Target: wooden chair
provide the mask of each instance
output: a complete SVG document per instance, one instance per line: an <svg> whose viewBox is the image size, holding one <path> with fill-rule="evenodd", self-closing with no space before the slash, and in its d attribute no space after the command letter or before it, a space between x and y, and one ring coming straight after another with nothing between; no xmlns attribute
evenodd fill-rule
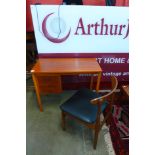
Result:
<svg viewBox="0 0 155 155"><path fill-rule="evenodd" d="M72 118L85 125L89 128L93 129L95 133L94 134L94 139L93 148L96 149L97 142L98 138L99 132L106 121L109 123L111 114L112 116L112 107L115 91L117 87L118 83L117 78L113 76L112 75L111 80L112 88L110 92L103 96L102 96L99 94L88 89L82 89L78 91L69 99L61 105L60 104L60 108L62 112L62 127L65 131L65 117L66 115ZM104 120L101 120L101 115L105 116L104 117ZM105 110L107 111L105 115Z"/></svg>

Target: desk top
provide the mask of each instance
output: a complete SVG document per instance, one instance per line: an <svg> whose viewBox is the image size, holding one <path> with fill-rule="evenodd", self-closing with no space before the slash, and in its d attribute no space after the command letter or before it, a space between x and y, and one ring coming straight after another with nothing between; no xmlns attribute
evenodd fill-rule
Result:
<svg viewBox="0 0 155 155"><path fill-rule="evenodd" d="M102 72L102 70L96 59L97 58L39 58L36 63L32 69L31 72L34 73L65 73L95 73Z"/></svg>

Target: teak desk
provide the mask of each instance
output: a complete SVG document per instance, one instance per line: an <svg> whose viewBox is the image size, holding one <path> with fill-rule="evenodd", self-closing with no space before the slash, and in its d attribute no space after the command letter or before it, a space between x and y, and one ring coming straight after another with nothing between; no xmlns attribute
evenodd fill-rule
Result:
<svg viewBox="0 0 155 155"><path fill-rule="evenodd" d="M102 70L100 66L96 60L96 58L39 58L31 71L34 84L36 92L38 103L41 113L43 110L40 94L41 92L39 86L39 82L38 78L41 76L51 76L51 78L54 76L58 77L59 80L60 78L60 85L61 83L61 75L68 75L87 74L92 74L91 79L90 87L92 90L93 80L93 75L96 74L98 75L97 79L96 90L98 93L101 76Z"/></svg>

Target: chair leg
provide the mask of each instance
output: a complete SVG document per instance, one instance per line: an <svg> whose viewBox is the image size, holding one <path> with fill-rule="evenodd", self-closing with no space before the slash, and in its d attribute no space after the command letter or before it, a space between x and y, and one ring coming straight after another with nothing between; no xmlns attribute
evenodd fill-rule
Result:
<svg viewBox="0 0 155 155"><path fill-rule="evenodd" d="M99 128L98 124L95 128L94 143L93 146L94 149L96 149L98 138L99 132Z"/></svg>
<svg viewBox="0 0 155 155"><path fill-rule="evenodd" d="M64 131L66 129L65 124L65 114L62 110L61 116L62 114L62 127Z"/></svg>

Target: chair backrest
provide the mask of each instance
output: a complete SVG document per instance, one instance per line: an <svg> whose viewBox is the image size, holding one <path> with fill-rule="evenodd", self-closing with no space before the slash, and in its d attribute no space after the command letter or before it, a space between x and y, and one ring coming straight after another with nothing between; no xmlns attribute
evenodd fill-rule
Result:
<svg viewBox="0 0 155 155"><path fill-rule="evenodd" d="M108 103L112 106L114 98L114 93L116 90L118 85L118 81L116 77L114 76L112 76L111 79L111 87L112 87L110 92L105 95L102 96L91 100L91 101L92 104L96 104L101 105L107 98L108 100L110 103Z"/></svg>
<svg viewBox="0 0 155 155"><path fill-rule="evenodd" d="M83 5L91 5L102 6L106 6L106 4L105 0L81 0L83 1Z"/></svg>

